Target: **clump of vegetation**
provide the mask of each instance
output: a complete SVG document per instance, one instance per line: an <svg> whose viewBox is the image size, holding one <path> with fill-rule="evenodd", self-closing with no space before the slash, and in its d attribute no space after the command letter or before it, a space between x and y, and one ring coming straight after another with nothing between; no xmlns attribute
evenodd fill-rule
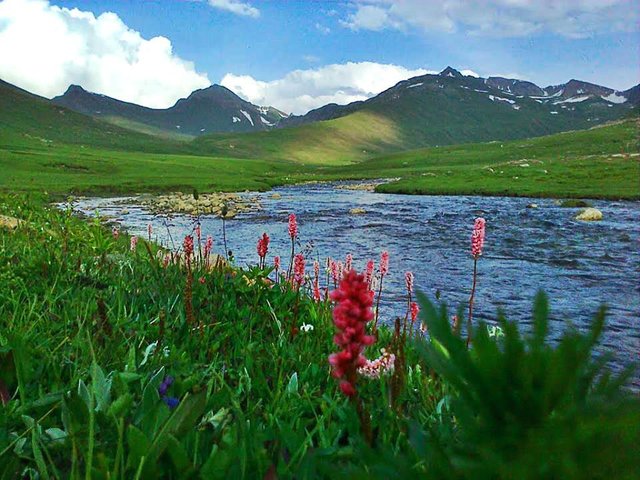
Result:
<svg viewBox="0 0 640 480"><path fill-rule="evenodd" d="M578 478L593 477L630 478L637 472L640 419L639 399L623 390L625 377L612 377L602 369L607 358L594 359L591 352L604 323L604 311L600 312L590 333L568 332L554 345L547 340L547 305L543 297L536 300L534 331L524 338L515 324L500 318L500 329L475 324L469 348L459 327L464 324L462 308L453 330L446 310L421 299L422 319L429 339L420 335L419 306L412 301L413 276L407 274L407 315L390 328L381 323L373 332L372 299L382 292L381 280L389 267L385 254L377 273L370 261L363 276L354 274L350 255L345 262L329 261L325 288L318 263L308 275L303 255L295 252L296 222L290 221L294 263L289 273L278 260L273 268L268 261L269 236L258 238L256 267L238 268L213 253L214 239L204 240L197 224L178 252L165 251L146 240L105 228L99 221L83 222L68 212L43 206L42 200L6 195L0 203L0 214L24 220L12 231L0 229L0 478L414 478ZM351 363L344 355L329 365L329 355L355 347L363 358ZM356 296L362 307L355 314L348 304ZM349 327L364 329L354 342ZM475 261L480 252L475 238ZM329 296L335 286L342 293Z"/></svg>
<svg viewBox="0 0 640 480"><path fill-rule="evenodd" d="M577 208L592 207L591 203L587 201L578 199L566 199L561 202L560 206L564 208Z"/></svg>

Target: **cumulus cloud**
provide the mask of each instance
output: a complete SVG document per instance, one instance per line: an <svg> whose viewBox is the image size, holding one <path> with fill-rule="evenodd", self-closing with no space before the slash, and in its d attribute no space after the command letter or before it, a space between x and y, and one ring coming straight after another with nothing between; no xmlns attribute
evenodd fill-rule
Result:
<svg viewBox="0 0 640 480"><path fill-rule="evenodd" d="M227 11L238 15L251 17L256 18L260 16L259 10L248 3L237 0L208 0L208 4L213 7L219 9Z"/></svg>
<svg viewBox="0 0 640 480"><path fill-rule="evenodd" d="M310 110L329 103L345 104L369 98L407 78L433 72L422 69L411 70L401 66L368 62L351 62L343 64L333 64L314 69L296 70L286 74L283 78L271 81L260 81L248 75L235 75L228 72L220 83L254 104L274 106L284 111L302 115Z"/></svg>
<svg viewBox="0 0 640 480"><path fill-rule="evenodd" d="M355 0L354 9L341 23L352 30L373 30L415 28L430 32L451 32L460 31L476 34L499 36L521 36L548 32L572 38L581 38L604 32L637 30L640 17L639 0L488 0L481 2L469 0L428 1L420 0Z"/></svg>
<svg viewBox="0 0 640 480"><path fill-rule="evenodd" d="M193 64L174 55L170 41L162 36L146 39L130 28L114 13L104 13L97 17L90 12L53 6L46 0L3 0L0 6L0 78L35 93L48 97L62 94L71 83L79 84L87 89L123 100L157 108L169 107L179 98L187 95L195 89L210 85L207 76L196 71Z"/></svg>

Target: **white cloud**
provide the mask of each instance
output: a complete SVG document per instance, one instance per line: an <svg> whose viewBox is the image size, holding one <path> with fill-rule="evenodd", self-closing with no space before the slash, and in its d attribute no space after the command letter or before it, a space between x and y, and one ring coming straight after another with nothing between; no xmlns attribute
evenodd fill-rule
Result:
<svg viewBox="0 0 640 480"><path fill-rule="evenodd" d="M145 40L138 32L127 27L115 13L104 13L97 17L91 12L57 7L44 0L3 0L0 6L0 78L33 92L48 97L62 94L71 83L79 84L89 90L150 107L162 108L171 106L176 100L189 94L195 89L210 85L207 76L196 71L193 64L173 54L171 42L166 38L160 36Z"/></svg>
<svg viewBox="0 0 640 480"><path fill-rule="evenodd" d="M375 95L403 80L411 77L433 72L422 69L411 70L401 66L368 62L326 65L315 69L296 70L286 74L283 78L267 82L258 80L248 75L236 75L229 73L222 79L221 84L251 102L260 105L271 105L285 111L300 114L329 103L347 104L354 101L363 100Z"/></svg>
<svg viewBox="0 0 640 480"><path fill-rule="evenodd" d="M318 22L315 23L315 28L321 33L324 35L329 35L327 34L331 33L331 29L328 27Z"/></svg>
<svg viewBox="0 0 640 480"><path fill-rule="evenodd" d="M430 32L448 32L461 31L469 33L497 36L521 36L545 32L549 32L573 38L581 38L604 32L637 30L640 17L639 0L488 0L481 2L465 0L430 1L420 0L355 0L355 10L340 23L354 30L402 29L411 27Z"/></svg>
<svg viewBox="0 0 640 480"><path fill-rule="evenodd" d="M238 15L251 17L256 18L260 16L260 11L247 2L243 2L238 0L208 0L208 4L213 7L233 13Z"/></svg>

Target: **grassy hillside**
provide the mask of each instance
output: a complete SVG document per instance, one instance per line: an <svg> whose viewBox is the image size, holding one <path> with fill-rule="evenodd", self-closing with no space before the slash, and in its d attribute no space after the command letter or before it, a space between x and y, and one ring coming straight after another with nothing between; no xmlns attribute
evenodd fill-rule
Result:
<svg viewBox="0 0 640 480"><path fill-rule="evenodd" d="M402 177L399 181L379 186L377 190L384 192L422 194L481 194L526 196L640 198L640 149L638 137L638 119L582 131L569 132L525 140L422 149L371 159L350 167L334 169L330 174L336 178L347 176L359 177Z"/></svg>
<svg viewBox="0 0 640 480"><path fill-rule="evenodd" d="M402 149L403 141L403 134L394 124L382 115L366 112L359 112L339 119L291 128L249 134L231 135L215 135L199 137L193 142L198 150L214 152L219 155L243 158L259 158L273 160L287 160L305 164L331 165L352 163L383 153Z"/></svg>
<svg viewBox="0 0 640 480"><path fill-rule="evenodd" d="M368 101L346 106L329 106L321 110L338 110L341 117L269 132L239 135L221 134L199 137L194 144L219 155L286 160L319 164L335 164L362 160L382 154L429 146L461 144L498 140L502 141L547 135L563 131L590 127L607 121L621 118L631 108L626 104L610 104L599 97L567 102L560 99L539 100L535 98L519 97L486 86L483 80L470 77L456 78L429 75L402 82Z"/></svg>
<svg viewBox="0 0 640 480"><path fill-rule="evenodd" d="M0 80L0 146L28 146L39 145L47 147L61 143L72 144L132 151L163 152L185 152L191 148L180 142L167 140L155 136L143 134L107 123L95 119L52 104L48 100L29 93Z"/></svg>

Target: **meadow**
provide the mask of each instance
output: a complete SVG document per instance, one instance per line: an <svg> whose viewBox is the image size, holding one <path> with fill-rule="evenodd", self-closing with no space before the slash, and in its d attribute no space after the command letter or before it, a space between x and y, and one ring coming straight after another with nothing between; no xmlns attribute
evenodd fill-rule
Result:
<svg viewBox="0 0 640 480"><path fill-rule="evenodd" d="M137 135L135 144L124 140L107 145L96 132L86 143L73 143L69 135L49 142L40 136L3 130L0 134L0 191L44 191L61 196L70 193L106 195L147 191L190 191L195 188L201 191L267 190L273 186L297 182L354 179L397 178L397 181L376 187L379 192L430 194L476 194L582 198L640 199L640 169L637 119L630 120L582 131L569 132L524 140L426 148L391 155L372 157L363 154L336 158L331 156L349 142L337 134L333 143L319 145L308 138L304 155L294 160L279 159L276 151L263 158L251 150L241 151L245 158L212 157L202 143L169 141L128 131L125 135ZM274 132L265 132L252 136L267 143Z"/></svg>
<svg viewBox="0 0 640 480"><path fill-rule="evenodd" d="M331 259L315 266L301 251L295 215L282 225L282 234L291 240L291 257L279 259L269 253L269 237L246 239L256 245L255 263L244 268L225 261L220 238L210 238L196 226L177 251L164 251L153 242L154 232L149 229L147 238L132 237L96 219L87 223L70 211L48 206L49 197L33 194L3 194L0 203L0 317L0 478L268 478L635 478L640 464L640 398L624 388L629 371L617 376L606 372L606 358L591 355L605 323L606 309L595 312L591 330L581 333L569 328L556 343L548 340L548 301L542 293L533 301L534 330L520 333L517 321L501 317L492 327L472 319L472 305L461 305L453 317L439 301L414 292L412 272L406 272L405 316L397 319L376 318L375 304L384 293L384 277L395 265L392 257ZM469 281L482 265L484 221L476 220L469 246Z"/></svg>

